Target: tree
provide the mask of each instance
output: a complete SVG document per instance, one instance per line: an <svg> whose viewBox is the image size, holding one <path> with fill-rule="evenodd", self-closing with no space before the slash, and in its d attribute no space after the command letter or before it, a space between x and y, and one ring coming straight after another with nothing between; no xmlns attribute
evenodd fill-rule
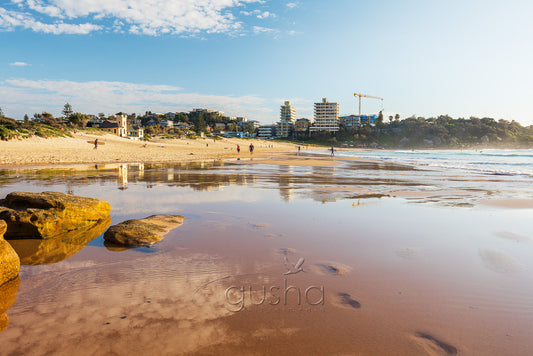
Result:
<svg viewBox="0 0 533 356"><path fill-rule="evenodd" d="M87 123L89 119L87 115L76 112L77 113L70 114L68 120L72 125L79 127L86 127Z"/></svg>
<svg viewBox="0 0 533 356"><path fill-rule="evenodd" d="M383 120L384 120L382 111L380 111L378 117L376 118L375 123L376 127L382 127L384 124Z"/></svg>
<svg viewBox="0 0 533 356"><path fill-rule="evenodd" d="M29 118L27 114L25 114L24 117L24 121L25 123L29 122Z"/></svg>
<svg viewBox="0 0 533 356"><path fill-rule="evenodd" d="M0 117L4 117L4 115L1 106L0 109Z"/></svg>
<svg viewBox="0 0 533 356"><path fill-rule="evenodd" d="M58 124L57 120L51 113L47 112L43 112L40 115L41 120L44 124L52 126L57 126Z"/></svg>
<svg viewBox="0 0 533 356"><path fill-rule="evenodd" d="M67 102L64 106L62 113L63 113L64 117L64 118L68 120L71 115L73 114L73 110L71 105Z"/></svg>
<svg viewBox="0 0 533 356"><path fill-rule="evenodd" d="M198 118L196 124L196 130L198 133L207 131L206 130L206 125L202 114L201 112L198 116Z"/></svg>

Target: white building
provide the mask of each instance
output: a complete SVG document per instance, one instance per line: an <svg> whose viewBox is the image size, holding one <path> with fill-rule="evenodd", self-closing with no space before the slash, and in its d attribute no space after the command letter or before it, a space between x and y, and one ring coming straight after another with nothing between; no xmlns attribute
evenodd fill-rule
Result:
<svg viewBox="0 0 533 356"><path fill-rule="evenodd" d="M160 126L166 128L170 128L174 127L174 123L173 120L164 119L159 122Z"/></svg>
<svg viewBox="0 0 533 356"><path fill-rule="evenodd" d="M333 132L339 131L339 107L338 103L330 103L327 98L323 98L321 102L314 104L314 116L315 122L310 129L311 132L314 132L323 130Z"/></svg>
<svg viewBox="0 0 533 356"><path fill-rule="evenodd" d="M295 109L291 106L289 101L285 101L280 110L280 121L278 124L278 131L277 133L278 137L289 137L292 132L294 128L295 118L296 116Z"/></svg>
<svg viewBox="0 0 533 356"><path fill-rule="evenodd" d="M262 139L269 139L276 136L276 126L274 125L263 125L258 128L258 134L257 136Z"/></svg>
<svg viewBox="0 0 533 356"><path fill-rule="evenodd" d="M261 125L258 120L249 120L251 121L247 122L245 126L254 130L254 131L258 129Z"/></svg>
<svg viewBox="0 0 533 356"><path fill-rule="evenodd" d="M120 112L115 115L117 124L118 126L118 133L117 131L118 136L124 137L128 137L127 121L128 115L124 113Z"/></svg>

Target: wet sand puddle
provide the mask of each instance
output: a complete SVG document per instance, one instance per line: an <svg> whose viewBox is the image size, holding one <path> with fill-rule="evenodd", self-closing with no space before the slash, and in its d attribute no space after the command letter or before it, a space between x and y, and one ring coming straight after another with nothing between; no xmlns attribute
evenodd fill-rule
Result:
<svg viewBox="0 0 533 356"><path fill-rule="evenodd" d="M509 182L490 182L474 176L465 187L432 171L410 170L406 167L349 160L321 166L237 162L172 165L110 165L77 170L4 170L0 176L2 195L15 190L41 191L54 190L105 199L112 205L112 224L157 213L183 214L188 220L153 248L108 251L98 230L70 245L63 242L12 242L24 257L19 279L0 287L0 354L260 354L503 355L529 355L533 349L533 286L531 282L533 238L527 223L532 210L503 208L479 204L486 199L506 199L514 190Z"/></svg>

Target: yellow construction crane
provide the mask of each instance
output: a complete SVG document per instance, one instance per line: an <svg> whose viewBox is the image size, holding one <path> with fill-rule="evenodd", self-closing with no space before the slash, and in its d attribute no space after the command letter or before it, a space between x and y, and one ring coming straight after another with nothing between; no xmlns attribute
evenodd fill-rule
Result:
<svg viewBox="0 0 533 356"><path fill-rule="evenodd" d="M369 98L378 99L382 101L382 107L383 105L383 98L369 95L363 94L354 93L353 95L359 98L359 118L361 115L361 99L362 97Z"/></svg>

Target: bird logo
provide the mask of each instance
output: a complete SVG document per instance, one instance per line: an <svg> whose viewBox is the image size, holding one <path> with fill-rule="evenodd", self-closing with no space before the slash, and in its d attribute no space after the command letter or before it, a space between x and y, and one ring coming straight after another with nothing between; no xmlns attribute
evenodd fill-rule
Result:
<svg viewBox="0 0 533 356"><path fill-rule="evenodd" d="M305 260L304 258L300 258L297 262L293 267L294 268L288 268L287 263L286 264L288 271L283 274L285 275L296 274L300 272L304 272L302 265L304 264ZM285 261L288 262L288 260Z"/></svg>

